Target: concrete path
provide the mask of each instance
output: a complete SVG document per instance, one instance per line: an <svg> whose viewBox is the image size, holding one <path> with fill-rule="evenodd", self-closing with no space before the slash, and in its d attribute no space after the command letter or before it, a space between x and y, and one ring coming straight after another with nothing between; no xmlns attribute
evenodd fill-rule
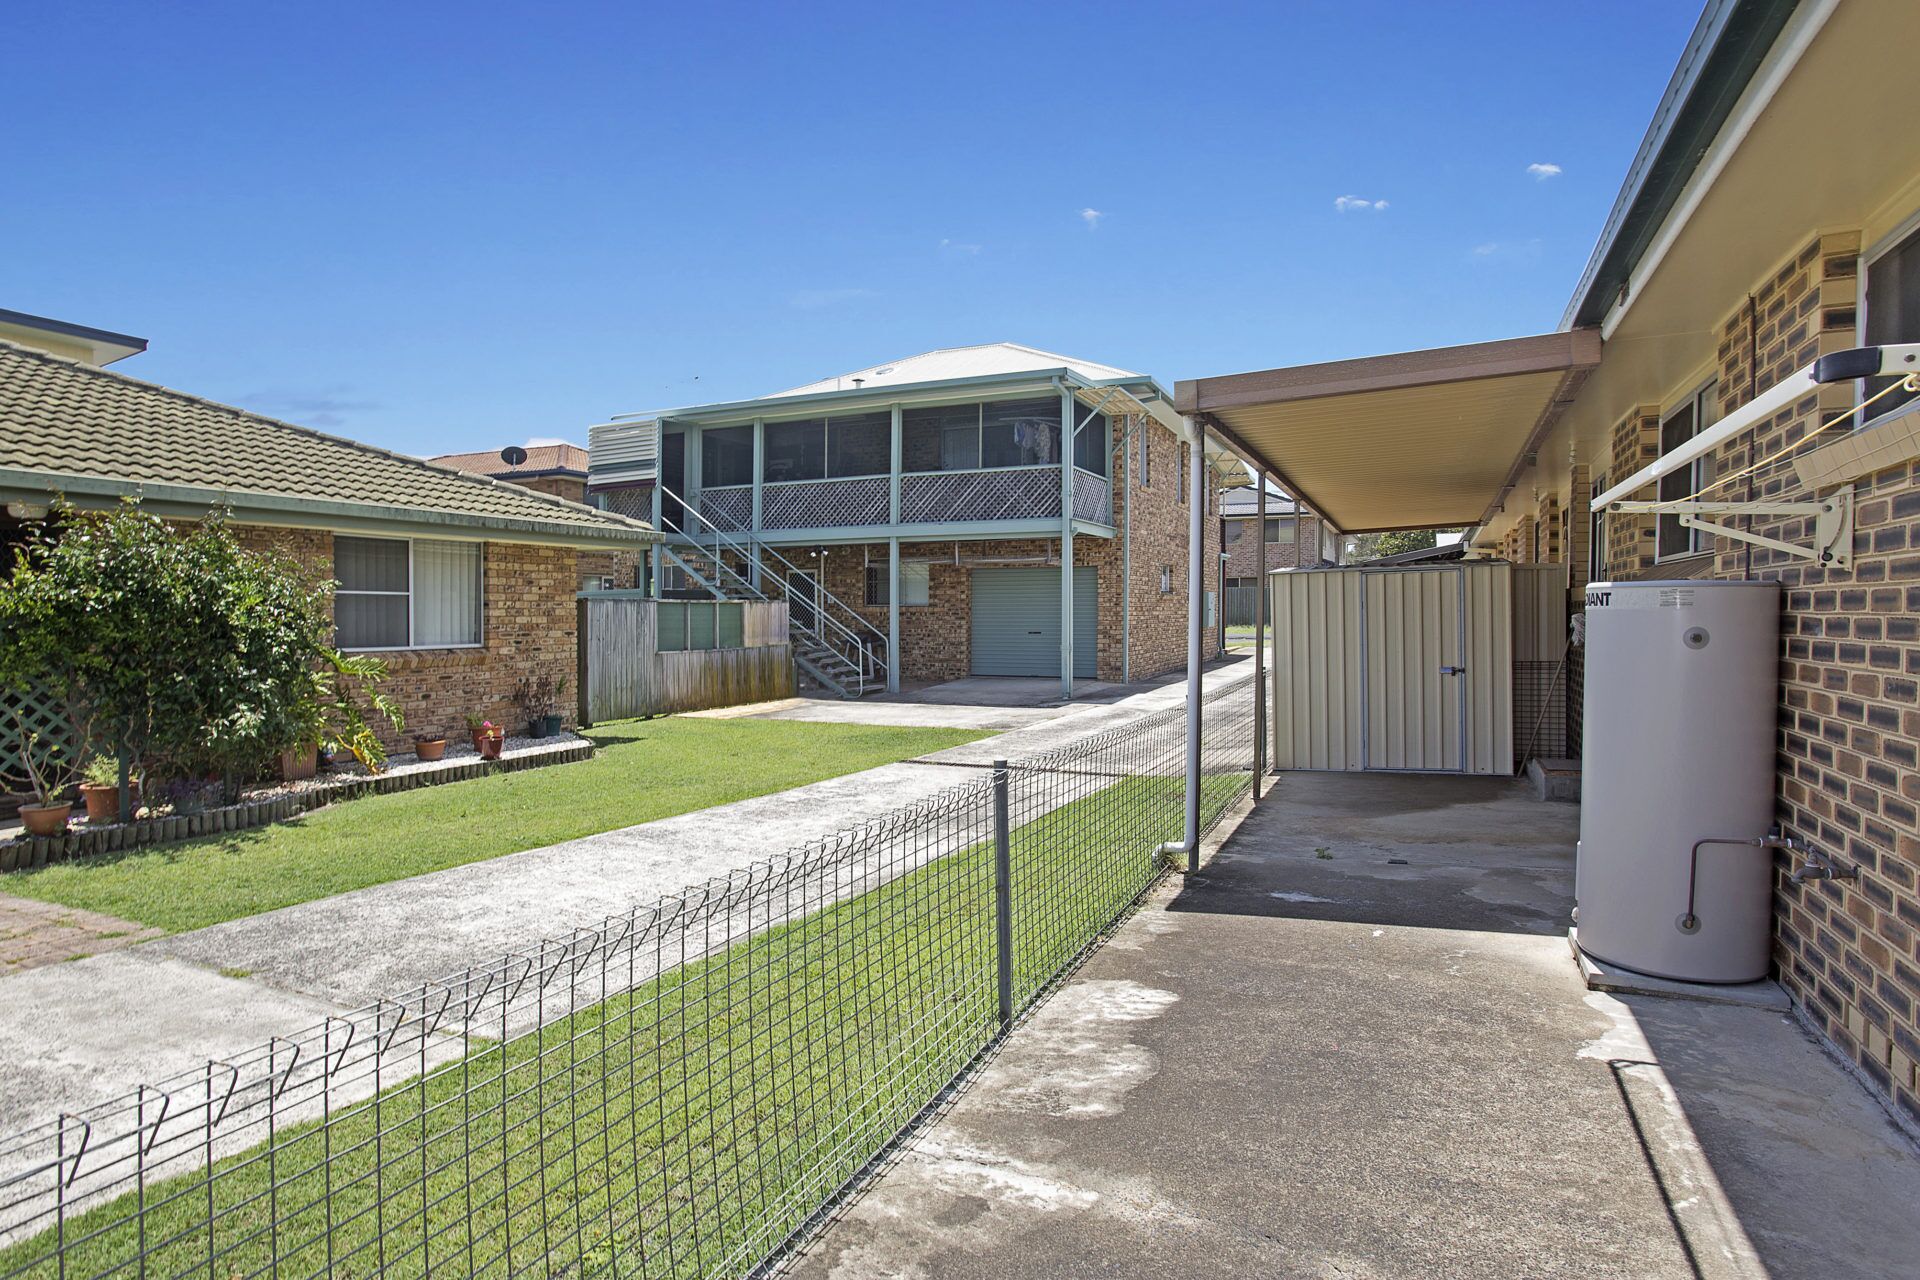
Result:
<svg viewBox="0 0 1920 1280"><path fill-rule="evenodd" d="M919 1134L792 1268L808 1280L1064 1277L1906 1277L1920 1254L1920 1156L1877 1103L1791 1020L1759 1009L1587 992L1564 940L1577 809L1531 802L1518 784L1477 779L1291 774L1192 881L1172 883L1023 1026L951 1109Z"/></svg>
<svg viewBox="0 0 1920 1280"><path fill-rule="evenodd" d="M314 1024L324 1012L343 1012L639 904L876 817L952 785L972 780L993 758L1032 755L1183 702L1185 685L1175 680L1136 690L1118 701L1071 710L1034 725L920 758L753 799L378 886L161 939L119 953L0 979L0 1060L12 1065L0 1078L0 1131L62 1111L77 1111L150 1079L205 1063L207 1028L218 1024L228 1051ZM1209 689L1250 679L1251 662L1229 660L1207 673ZM137 1055L101 1049L121 1040L141 1047Z"/></svg>
<svg viewBox="0 0 1920 1280"><path fill-rule="evenodd" d="M1072 701L1062 700L1057 678L969 677L962 679L918 686L896 695L875 695L855 700L820 697L802 697L695 713L701 717L786 719L816 722L1008 730L1033 725L1073 714L1089 706L1120 703L1138 696L1144 688L1162 687L1166 681L1130 685L1077 679Z"/></svg>

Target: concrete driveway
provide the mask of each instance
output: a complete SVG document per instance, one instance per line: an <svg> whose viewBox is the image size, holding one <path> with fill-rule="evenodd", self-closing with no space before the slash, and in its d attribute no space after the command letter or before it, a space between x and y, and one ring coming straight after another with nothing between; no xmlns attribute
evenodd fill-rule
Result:
<svg viewBox="0 0 1920 1280"><path fill-rule="evenodd" d="M1020 1028L953 1107L905 1144L879 1179L843 1209L792 1270L813 1280L1063 1277L1906 1277L1920 1256L1920 1157L1878 1104L1791 1019L1756 1008L1588 993L1565 941L1576 809L1535 803L1505 780L1290 774L1194 879L1172 883Z"/></svg>
<svg viewBox="0 0 1920 1280"><path fill-rule="evenodd" d="M340 895L0 979L0 1091L0 1130L60 1112L76 1112L134 1086L232 1053L536 942L888 813L949 786L972 780L995 758L1034 754L1183 702L1185 685L1174 679L1135 689L1115 702L1057 709L1042 720L975 743L790 790ZM1207 672L1209 689L1250 679L1251 662L1227 661Z"/></svg>

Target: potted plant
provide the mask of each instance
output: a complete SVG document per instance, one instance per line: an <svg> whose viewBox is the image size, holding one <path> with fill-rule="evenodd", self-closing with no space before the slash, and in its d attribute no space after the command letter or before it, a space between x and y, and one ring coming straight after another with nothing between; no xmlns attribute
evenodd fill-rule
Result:
<svg viewBox="0 0 1920 1280"><path fill-rule="evenodd" d="M120 814L120 768L118 758L109 755L95 754L87 762L79 790L85 804L87 821L91 824L118 822ZM137 779L130 776L128 786L130 809L137 809L141 803L140 787Z"/></svg>
<svg viewBox="0 0 1920 1280"><path fill-rule="evenodd" d="M561 717L558 713L558 702L566 687L566 677L541 676L522 678L516 687L515 700L529 716L531 736L550 737L560 732Z"/></svg>
<svg viewBox="0 0 1920 1280"><path fill-rule="evenodd" d="M475 737L475 744L484 760L499 760L502 751L505 736L503 728L494 724L490 721L483 721Z"/></svg>
<svg viewBox="0 0 1920 1280"><path fill-rule="evenodd" d="M316 775L319 759L319 749L317 743L310 743L303 746L293 747L281 752L278 757L279 774L283 781L295 781L310 778Z"/></svg>
<svg viewBox="0 0 1920 1280"><path fill-rule="evenodd" d="M0 763L7 766L6 776L13 782L23 783L30 802L19 806L19 813L27 835L54 836L65 833L73 805L71 801L62 802L60 797L82 774L80 749L51 739L40 731L29 728L18 708L9 708L8 742L0 745ZM87 736L76 724L68 737L68 742L86 742Z"/></svg>
<svg viewBox="0 0 1920 1280"><path fill-rule="evenodd" d="M436 728L419 730L414 736L413 743L417 759L423 762L439 761L443 758L447 744L446 734L442 731Z"/></svg>
<svg viewBox="0 0 1920 1280"><path fill-rule="evenodd" d="M480 749L482 739L485 735L483 731L487 723L481 716L473 713L468 713L463 716L472 744L476 751Z"/></svg>

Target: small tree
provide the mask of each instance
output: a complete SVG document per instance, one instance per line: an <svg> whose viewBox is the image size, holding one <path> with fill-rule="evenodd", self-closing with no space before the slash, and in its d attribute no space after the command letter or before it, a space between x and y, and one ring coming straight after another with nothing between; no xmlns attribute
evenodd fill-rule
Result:
<svg viewBox="0 0 1920 1280"><path fill-rule="evenodd" d="M129 503L107 513L81 513L63 506L18 553L11 574L0 588L0 680L37 683L85 710L96 731L155 778L217 776L229 782L254 774L279 752L332 734L377 765L380 745L367 724L361 701L398 723L398 710L376 688L386 669L374 659L342 655L332 646L331 582L311 575L284 554L247 552L218 515L178 529Z"/></svg>

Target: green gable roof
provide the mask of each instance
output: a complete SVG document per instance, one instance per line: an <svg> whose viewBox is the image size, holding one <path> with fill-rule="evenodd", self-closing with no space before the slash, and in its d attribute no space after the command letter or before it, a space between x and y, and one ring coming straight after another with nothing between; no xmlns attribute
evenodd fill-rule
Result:
<svg viewBox="0 0 1920 1280"><path fill-rule="evenodd" d="M646 544L659 538L646 523L243 411L0 339L0 500L42 502L57 492L79 505L95 505L131 494L161 514L195 514L217 505L231 508L237 522L432 536L460 535L586 547Z"/></svg>

